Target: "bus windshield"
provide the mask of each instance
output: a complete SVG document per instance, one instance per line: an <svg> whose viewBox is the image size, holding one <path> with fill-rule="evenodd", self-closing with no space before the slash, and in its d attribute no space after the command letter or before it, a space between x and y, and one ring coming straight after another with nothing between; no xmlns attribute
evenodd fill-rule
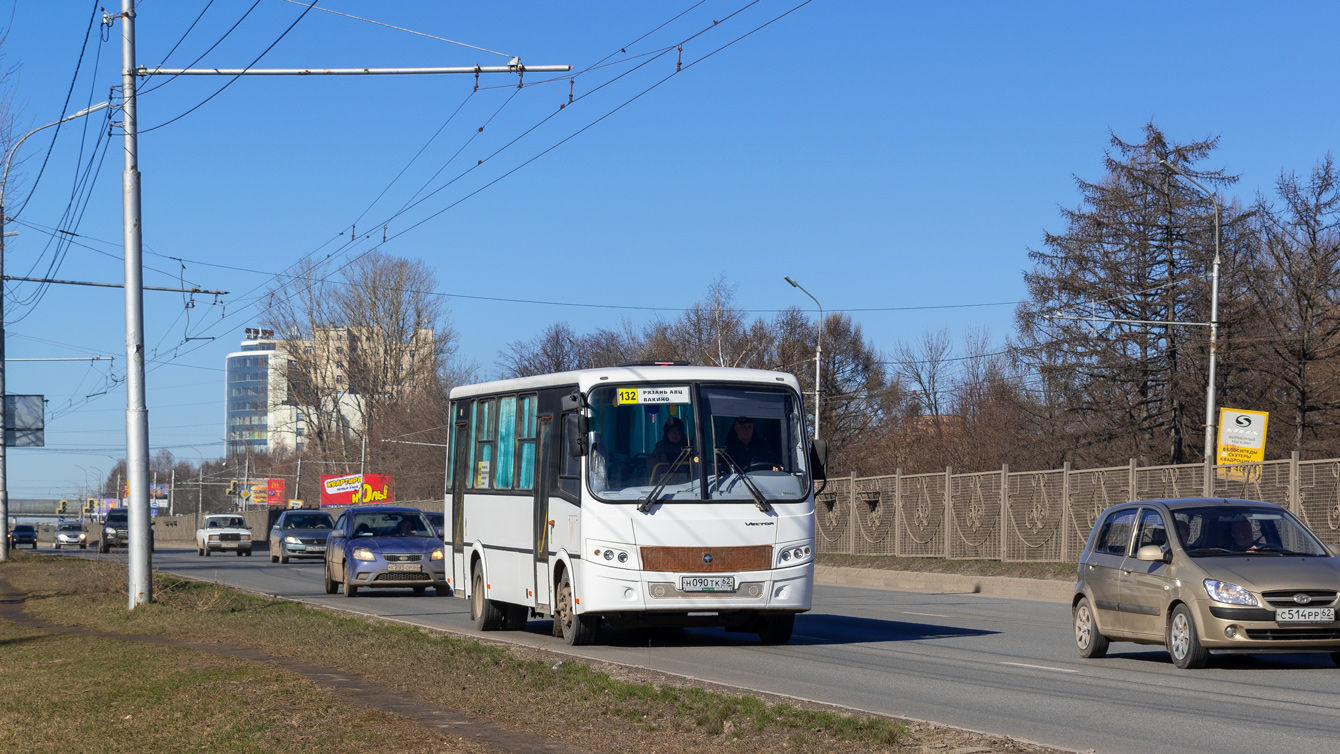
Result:
<svg viewBox="0 0 1340 754"><path fill-rule="evenodd" d="M809 492L809 481L803 420L796 395L789 390L760 385L720 384L695 386L683 383L672 385L609 386L594 389L589 396L591 449L588 466L591 491L598 497L611 502L640 502L655 494L657 502L712 499L756 503L759 497L769 500L799 500Z"/></svg>

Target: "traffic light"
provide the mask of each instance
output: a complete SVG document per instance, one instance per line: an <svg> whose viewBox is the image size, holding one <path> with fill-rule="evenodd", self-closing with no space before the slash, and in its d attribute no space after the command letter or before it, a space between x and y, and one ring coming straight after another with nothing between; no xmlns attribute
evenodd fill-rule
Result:
<svg viewBox="0 0 1340 754"><path fill-rule="evenodd" d="M97 506L96 499L92 498L88 498L85 504L82 512L84 516L92 515L96 510Z"/></svg>
<svg viewBox="0 0 1340 754"><path fill-rule="evenodd" d="M59 501L57 513L62 516L67 514L68 501L63 499Z"/></svg>

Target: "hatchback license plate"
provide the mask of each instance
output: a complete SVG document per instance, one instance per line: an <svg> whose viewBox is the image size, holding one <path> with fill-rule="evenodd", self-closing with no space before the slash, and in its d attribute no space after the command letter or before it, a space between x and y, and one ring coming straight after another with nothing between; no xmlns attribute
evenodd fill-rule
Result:
<svg viewBox="0 0 1340 754"><path fill-rule="evenodd" d="M692 576L681 576L680 590L684 592L735 592L735 576L716 576L712 577Z"/></svg>
<svg viewBox="0 0 1340 754"><path fill-rule="evenodd" d="M392 563L387 566L388 571L395 572L417 572L421 570L420 564L414 563Z"/></svg>
<svg viewBox="0 0 1340 754"><path fill-rule="evenodd" d="M1335 608L1327 608L1281 608L1276 610L1276 623L1320 623L1335 622Z"/></svg>

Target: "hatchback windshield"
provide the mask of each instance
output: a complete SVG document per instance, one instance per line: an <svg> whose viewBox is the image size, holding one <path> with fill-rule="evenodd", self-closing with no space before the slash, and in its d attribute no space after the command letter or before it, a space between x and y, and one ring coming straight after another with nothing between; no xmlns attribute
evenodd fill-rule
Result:
<svg viewBox="0 0 1340 754"><path fill-rule="evenodd" d="M796 394L788 389L754 385L700 385L696 391L690 383L601 387L590 392L591 451L588 462L590 486L595 495L610 501L646 502L653 494L658 502L713 499L748 501L802 499L808 492L809 482L802 412Z"/></svg>
<svg viewBox="0 0 1340 754"><path fill-rule="evenodd" d="M371 513L355 513L353 520L353 537L389 536L430 538L436 536L421 514L417 512L373 512Z"/></svg>
<svg viewBox="0 0 1340 754"><path fill-rule="evenodd" d="M59 531L64 532L82 532L82 526L78 524L63 524L59 526Z"/></svg>
<svg viewBox="0 0 1340 754"><path fill-rule="evenodd" d="M1207 507L1177 509L1172 512L1179 538L1185 550L1193 557L1253 556L1258 555L1326 557L1329 552L1291 515L1279 508L1257 507Z"/></svg>

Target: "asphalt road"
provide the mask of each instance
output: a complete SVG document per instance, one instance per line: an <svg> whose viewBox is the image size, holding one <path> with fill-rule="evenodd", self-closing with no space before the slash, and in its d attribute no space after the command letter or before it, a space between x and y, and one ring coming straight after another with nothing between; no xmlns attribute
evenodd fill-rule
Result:
<svg viewBox="0 0 1340 754"><path fill-rule="evenodd" d="M1340 671L1326 655L1219 656L1204 670L1178 671L1160 648L1115 643L1107 659L1082 661L1072 648L1069 610L1066 605L983 597L817 586L813 611L798 618L792 643L778 647L762 647L753 635L698 628L681 632L603 631L601 646L570 648L550 635L551 622L532 620L524 632L490 633L490 637L585 657L638 666L741 687L1021 738L1070 750L1106 752L1331 752L1340 740ZM250 558L222 554L200 559L193 550L160 549L154 555L155 569L439 629L471 631L466 600L413 595L407 591L363 591L356 599L324 594L321 561L271 564L262 549ZM92 549L60 551L71 556L99 557ZM124 550L105 557L125 558Z"/></svg>

